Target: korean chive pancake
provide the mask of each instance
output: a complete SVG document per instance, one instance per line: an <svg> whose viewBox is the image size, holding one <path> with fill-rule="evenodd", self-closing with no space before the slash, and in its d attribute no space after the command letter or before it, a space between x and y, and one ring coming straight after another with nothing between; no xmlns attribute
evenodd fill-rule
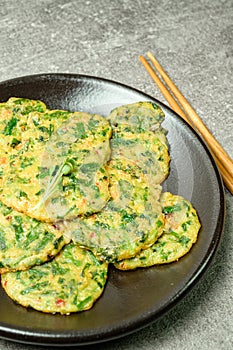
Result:
<svg viewBox="0 0 233 350"><path fill-rule="evenodd" d="M9 297L23 306L32 308L47 313L53 313L68 314L90 309L94 303L101 295L107 280L107 275L108 267L107 263L99 261L90 251L83 249L72 243L70 243L51 261L24 271L6 273L2 275L2 285Z"/></svg>
<svg viewBox="0 0 233 350"><path fill-rule="evenodd" d="M111 140L112 157L123 157L135 161L136 164L143 169L143 171L150 180L151 185L159 184L165 180L169 172L169 165L170 159L166 137L163 132L159 131L155 133L147 130L141 129L137 127L129 126L120 123L114 130Z"/></svg>
<svg viewBox="0 0 233 350"><path fill-rule="evenodd" d="M40 183L43 192L42 201L49 215L56 221L56 219L71 219L79 215L85 214L89 214L100 211L110 197L108 188L109 184L109 179L106 170L106 164L110 157L110 147L109 140L111 133L111 127L103 117L101 122L98 115L93 115L90 121L90 115L82 113L82 116L79 115L71 120L59 129L59 134L52 138L50 142L46 145L46 151L43 158L42 165L42 169L50 169L49 176L42 176ZM84 128L90 128L94 132L88 136Z"/></svg>
<svg viewBox="0 0 233 350"><path fill-rule="evenodd" d="M113 128L118 126L120 124L131 126L150 131L156 131L160 129L163 121L165 117L164 113L161 108L157 104L153 102L146 101L144 102L138 102L117 107L110 112L108 119Z"/></svg>
<svg viewBox="0 0 233 350"><path fill-rule="evenodd" d="M55 256L69 240L63 236L62 232L58 227L48 224L40 222L23 214L18 212L13 209L6 206L0 201L0 274L9 271L24 270L36 265L41 264Z"/></svg>
<svg viewBox="0 0 233 350"><path fill-rule="evenodd" d="M189 252L192 246L197 240L198 235L201 225L196 211L189 201L180 196L166 192L161 194L161 202L165 216L165 224L163 233L159 239L149 248L142 251L133 258L121 261L115 264L115 267L122 270L130 270L142 267L147 267L160 264L170 263L176 261Z"/></svg>
<svg viewBox="0 0 233 350"><path fill-rule="evenodd" d="M67 222L64 231L67 232L76 243L93 251L93 253L101 259L109 262L113 262L134 256L142 249L147 247L154 243L161 234L163 229L164 221L164 217L159 199L161 191L161 186L150 187L142 169L129 160L123 158L119 159L111 159L107 168L110 179L110 190L111 198L101 212L82 218L77 218L71 222Z"/></svg>
<svg viewBox="0 0 233 350"><path fill-rule="evenodd" d="M28 116L31 112L45 112L47 108L43 102L36 100L32 100L24 98L18 98L12 97L6 102L0 104L0 135L1 133L0 142L0 148L1 152L5 152L12 151L17 145L21 143L22 135L24 131L27 124L27 120Z"/></svg>
<svg viewBox="0 0 233 350"><path fill-rule="evenodd" d="M81 112L73 112L54 110L47 110L43 112L30 112L24 122L24 126L19 143L2 155L3 160L0 166L0 183L1 189L0 198L5 204L36 219L47 222L54 222L63 218L70 219L76 216L101 210L109 198L108 187L108 179L105 169L105 164L110 156L110 150L109 139L111 135L111 128L105 117ZM16 116L18 122L9 129L13 141L15 129L20 123L20 116ZM5 137L4 128L1 137Z"/></svg>

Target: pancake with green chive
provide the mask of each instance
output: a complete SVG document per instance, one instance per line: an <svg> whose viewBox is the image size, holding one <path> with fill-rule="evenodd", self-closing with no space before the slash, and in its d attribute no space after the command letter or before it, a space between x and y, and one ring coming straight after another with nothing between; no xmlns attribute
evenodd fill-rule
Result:
<svg viewBox="0 0 233 350"><path fill-rule="evenodd" d="M140 267L147 267L159 264L171 263L177 260L189 252L193 244L196 242L201 225L196 211L192 206L190 202L182 197L177 195L173 195L168 192L166 192L161 195L161 202L165 216L165 224L162 236L149 248L142 251L132 259L126 259L115 264L115 267L122 270L131 270Z"/></svg>
<svg viewBox="0 0 233 350"><path fill-rule="evenodd" d="M25 130L27 123L28 115L32 112L46 112L46 105L40 101L23 98L16 98L12 97L6 102L0 104L0 187L1 187L3 168L8 164L10 160L9 155L17 154L17 148L21 146L22 139L22 135Z"/></svg>
<svg viewBox="0 0 233 350"><path fill-rule="evenodd" d="M3 160L0 166L0 182L1 188L0 199L7 205L36 219L47 222L54 222L64 218L71 219L79 215L96 212L102 209L109 198L108 185L108 177L106 172L105 165L110 156L109 138L111 137L111 128L107 120L102 116L79 112L71 112L55 110L47 110L43 112L30 112L24 122L24 129L21 135L20 143L2 156ZM20 121L21 115L16 114L16 118ZM5 137L4 128L1 135Z"/></svg>
<svg viewBox="0 0 233 350"><path fill-rule="evenodd" d="M55 221L61 219L72 219L77 216L85 214L89 215L102 209L110 198L109 189L109 180L106 168L107 161L109 160L111 151L109 141L111 134L111 128L108 122L102 117L83 113L64 126L65 130L63 134L58 136L58 141L52 140L46 148L46 154L43 160L43 168L49 168L54 169L54 174L50 170L49 182L47 177L41 179L41 187L45 189L43 196L46 210ZM55 177L58 180L57 187L53 189ZM84 130L90 127L92 131L89 134ZM62 142L62 155L59 147ZM72 135L76 141L72 142ZM61 164L60 168L57 164ZM80 129L82 134L80 135Z"/></svg>
<svg viewBox="0 0 233 350"><path fill-rule="evenodd" d="M53 313L68 314L85 310L90 309L94 303L102 294L107 278L108 264L98 260L90 251L79 248L76 244L70 243L51 261L39 266L34 267L25 271L12 272L6 273L2 275L2 285L9 297L23 306L32 308L47 313Z"/></svg>
<svg viewBox="0 0 233 350"><path fill-rule="evenodd" d="M14 210L6 206L0 201L0 274L9 271L24 270L29 268L32 266L41 264L55 256L69 240L63 236L62 232L58 227L48 224L40 222Z"/></svg>
<svg viewBox="0 0 233 350"><path fill-rule="evenodd" d="M113 158L122 157L129 159L142 168L144 173L148 178L150 180L151 186L162 183L168 175L169 171L169 164L170 160L166 136L161 131L156 133L136 127L119 124L114 130L111 142L112 156Z"/></svg>
<svg viewBox="0 0 233 350"><path fill-rule="evenodd" d="M40 112L42 113L46 111L46 106L43 102L36 100L32 100L24 98L18 98L12 97L6 102L0 104L0 132L1 136L0 141L0 149L8 150L12 151L15 147L21 143L22 134L25 130L27 123L28 115L32 112Z"/></svg>
<svg viewBox="0 0 233 350"><path fill-rule="evenodd" d="M165 116L162 110L156 103L147 101L145 102L138 102L126 105L120 106L112 110L108 118L113 128L118 126L120 124L131 126L150 131L157 131L161 128L161 124L163 121Z"/></svg>
<svg viewBox="0 0 233 350"><path fill-rule="evenodd" d="M78 218L71 222L67 222L65 230L70 234L72 239L79 245L87 248L93 251L95 255L104 260L111 262L134 256L142 249L147 247L154 243L161 234L163 229L164 221L164 217L159 199L161 188L160 186L150 187L146 177L143 173L142 169L129 160L122 158L111 160L107 168L110 179L110 187L111 199L104 208L100 212L85 218Z"/></svg>

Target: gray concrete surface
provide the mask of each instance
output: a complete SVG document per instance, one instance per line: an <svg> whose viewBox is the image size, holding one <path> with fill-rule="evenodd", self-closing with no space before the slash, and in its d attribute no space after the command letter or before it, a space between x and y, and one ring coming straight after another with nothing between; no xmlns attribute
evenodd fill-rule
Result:
<svg viewBox="0 0 233 350"><path fill-rule="evenodd" d="M227 0L159 0L120 0L116 1L102 0L91 1L47 0L0 0L0 81L20 76L45 72L67 72L94 75L115 80L139 89L165 102L163 98L139 62L138 55L151 50L166 68L175 82L195 108L211 131L233 158L233 101L232 97L233 79L233 0ZM168 350L192 350L196 349L229 350L233 348L233 267L233 197L226 191L227 212L225 229L221 245L212 265L200 282L187 297L170 312L157 322L134 334L112 342L95 346L96 349L113 350L149 350L153 349ZM0 350L43 349L39 346L24 345L0 339Z"/></svg>

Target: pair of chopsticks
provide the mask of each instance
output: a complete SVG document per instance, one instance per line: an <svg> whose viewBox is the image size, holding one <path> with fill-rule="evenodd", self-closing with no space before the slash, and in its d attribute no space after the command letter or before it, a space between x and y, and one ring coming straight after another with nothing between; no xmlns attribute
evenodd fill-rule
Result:
<svg viewBox="0 0 233 350"><path fill-rule="evenodd" d="M147 55L156 70L156 71L152 68L151 64L141 55L139 57L140 60L153 80L157 85L165 98L173 110L178 114L196 131L200 134L210 148L212 154L221 174L224 184L233 195L233 161L214 137L198 115L170 78L156 59L151 52L148 52ZM160 75L163 81L160 79L157 73ZM167 88L168 87L172 93L172 95ZM165 83L167 86L166 88Z"/></svg>

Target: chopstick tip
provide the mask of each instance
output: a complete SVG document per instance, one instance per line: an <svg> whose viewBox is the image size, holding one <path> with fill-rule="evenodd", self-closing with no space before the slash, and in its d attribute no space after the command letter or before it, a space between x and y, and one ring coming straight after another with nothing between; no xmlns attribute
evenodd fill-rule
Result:
<svg viewBox="0 0 233 350"><path fill-rule="evenodd" d="M145 61L145 57L143 55L139 55L139 59L141 62Z"/></svg>

